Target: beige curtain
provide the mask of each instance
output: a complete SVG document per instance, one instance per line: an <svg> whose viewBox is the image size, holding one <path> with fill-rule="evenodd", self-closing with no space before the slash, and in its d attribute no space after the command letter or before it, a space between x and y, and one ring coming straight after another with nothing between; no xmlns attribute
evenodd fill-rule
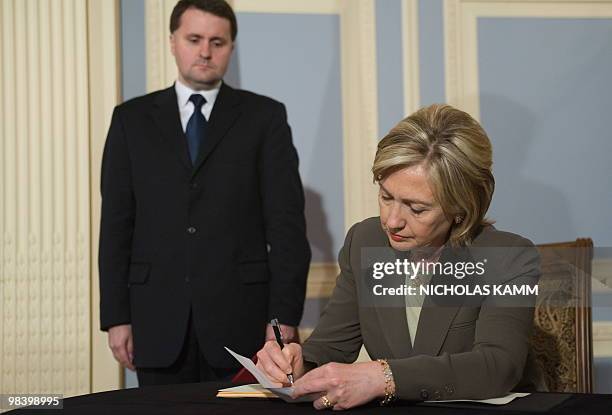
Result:
<svg viewBox="0 0 612 415"><path fill-rule="evenodd" d="M59 393L67 396L88 393L100 386L108 388L118 385L118 377L107 373L104 380L92 370L108 359L108 352L102 350L94 301L97 297L95 267L96 213L99 208L96 185L101 148L112 108L118 98L117 53L117 2L100 0L0 0L0 259L0 393Z"/></svg>

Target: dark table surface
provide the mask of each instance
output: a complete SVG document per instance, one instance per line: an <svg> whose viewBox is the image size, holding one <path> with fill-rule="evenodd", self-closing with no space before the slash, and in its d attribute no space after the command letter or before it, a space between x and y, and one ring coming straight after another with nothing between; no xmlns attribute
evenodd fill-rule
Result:
<svg viewBox="0 0 612 415"><path fill-rule="evenodd" d="M53 414L109 414L113 415L132 414L199 414L288 414L323 413L314 409L311 403L289 404L279 399L232 399L215 397L217 390L231 385L224 383L200 383L127 389L79 396L63 400L63 410L19 409L16 414L48 415ZM502 406L460 403L452 404L431 404L399 402L389 407L381 407L374 403L346 411L344 413L377 414L514 414L548 413L553 414L612 414L612 395L594 394L551 394L537 393Z"/></svg>

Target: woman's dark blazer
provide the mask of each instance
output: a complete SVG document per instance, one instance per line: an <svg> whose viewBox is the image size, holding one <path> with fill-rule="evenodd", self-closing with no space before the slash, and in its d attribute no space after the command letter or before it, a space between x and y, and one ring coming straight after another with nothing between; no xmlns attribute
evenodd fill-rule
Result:
<svg viewBox="0 0 612 415"><path fill-rule="evenodd" d="M404 307L365 306L360 300L366 285L360 284L363 248L390 247L379 218L375 216L355 225L349 231L339 255L340 272L331 299L323 312L316 328L303 347L304 360L318 366L330 362L350 363L355 361L363 344L371 357L388 359L396 385L396 394L400 399L415 400L457 399L465 398L480 399L502 395L516 388L535 384L530 378L533 366L528 344L533 322L533 306L495 306L491 297L483 296L479 305L470 304L443 306L432 306L431 299L426 297L421 313L415 340L412 347ZM473 250L482 247L495 247L495 271L485 274L489 284L536 284L540 274L538 253L530 241L515 234L499 231L490 225L483 228L469 248Z"/></svg>

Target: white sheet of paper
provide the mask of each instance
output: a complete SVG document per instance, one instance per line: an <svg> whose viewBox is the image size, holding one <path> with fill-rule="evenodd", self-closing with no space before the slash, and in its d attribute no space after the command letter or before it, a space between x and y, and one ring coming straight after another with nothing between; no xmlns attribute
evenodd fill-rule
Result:
<svg viewBox="0 0 612 415"><path fill-rule="evenodd" d="M481 400L469 400L465 399L453 400L447 400L427 401L425 402L432 403L440 403L447 402L445 403L454 402L472 402L489 404L496 405L504 405L514 400L514 399L524 397L530 395L530 393L511 393L507 395L500 397Z"/></svg>
<svg viewBox="0 0 612 415"><path fill-rule="evenodd" d="M311 402L317 399L319 395L306 395L296 399L292 398L293 387L286 387L278 388L274 386L274 382L270 381L264 373L262 373L250 359L234 352L226 346L225 349L255 377L261 386L271 391L285 401L293 403L296 402Z"/></svg>
<svg viewBox="0 0 612 415"><path fill-rule="evenodd" d="M252 360L236 353L227 347L224 348L255 377L261 386L268 389L275 387L274 383L269 380L266 375L261 372L252 361Z"/></svg>

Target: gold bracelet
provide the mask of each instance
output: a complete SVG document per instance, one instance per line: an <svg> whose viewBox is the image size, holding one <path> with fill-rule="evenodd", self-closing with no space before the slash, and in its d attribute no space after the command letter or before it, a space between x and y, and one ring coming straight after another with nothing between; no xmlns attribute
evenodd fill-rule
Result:
<svg viewBox="0 0 612 415"><path fill-rule="evenodd" d="M386 406L393 402L396 398L395 391L396 391L394 379L392 372L387 360L383 359L376 359L381 364L385 381L385 395L381 402L380 401L381 406Z"/></svg>

